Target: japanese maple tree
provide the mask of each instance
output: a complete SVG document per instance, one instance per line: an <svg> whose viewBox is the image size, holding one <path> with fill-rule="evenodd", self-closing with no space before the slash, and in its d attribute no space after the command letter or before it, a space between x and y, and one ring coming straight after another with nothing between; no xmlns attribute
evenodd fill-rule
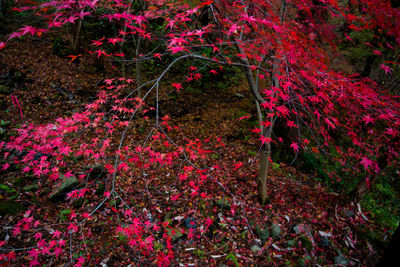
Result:
<svg viewBox="0 0 400 267"><path fill-rule="evenodd" d="M84 198L98 201L80 212L70 211L66 230L61 224L54 228L42 227L50 214L44 215L44 222L35 219L32 212L27 212L15 225L11 234L22 242L24 234L32 230L37 244L27 252L32 266L55 256L83 267L90 256L74 255L72 247L66 249L66 239L80 236L81 243L95 235L91 229L85 232L81 229L92 220L101 209L104 214L119 216L117 221L105 216L116 231L135 250L134 254L145 263L170 264L174 257L173 239L182 230L174 227L168 220L159 223L146 208L139 210L127 199L132 192L143 191L143 198L137 201L148 201L155 212L161 212L157 198L164 198L172 207L184 196L200 201L211 199L215 191L222 190L232 195L234 202L230 208L230 213L244 212L243 220L239 223L249 228L249 236L255 238L242 203L221 179L225 167L217 165L209 166L209 155L213 148L225 145L219 138L211 138L206 140L179 138L181 130L171 122L169 117L161 114L159 103L163 90L181 91L201 78L203 69L215 76L225 68L240 68L245 75L260 126L253 130L259 141L259 168L256 181L259 203L265 206L268 201L267 186L273 146L286 146L292 150L294 158L303 151L325 155L342 166L343 172L354 177L363 176L355 192L358 201L384 167L398 162L399 140L399 102L373 81L355 74L349 75L332 69L332 57L339 56L335 44L347 38L337 30L337 25L344 22L353 30L361 31L372 27L384 31L395 40L387 46L395 47L400 43L397 10L392 8L389 1L358 1L362 12L357 13L339 1L262 0L254 1L139 1L136 6L134 1L75 1L32 3L27 7L15 7L16 12L31 9L47 20L46 28L24 26L9 36L7 44L0 43L1 53L19 36L36 35L68 25L74 25L73 47L77 50L80 28L86 17L92 17L115 25L117 35L101 37L85 48L87 52L121 64L121 77L112 78L106 77L98 92L97 98L82 111L45 125L23 124L9 142L1 144L10 163L23 165L23 172L31 172L43 183L53 184L73 176L68 167L75 156L90 167L103 162L108 182L105 191L99 196L90 177L93 168L76 174L81 187L67 194L68 201ZM164 66L154 79L142 80L139 62L152 61L161 62ZM189 227L188 235L190 239L202 238L214 222L212 218L204 215L197 223L202 225L199 231ZM191 62L182 80L166 81L167 74L184 62ZM139 122L147 126L148 131L141 141L128 142ZM1 257L11 262L18 251L10 250ZM128 63L135 63L136 74L131 77L126 69ZM160 176L176 176L175 185L169 184ZM391 67L383 63L382 71L389 75L395 63ZM155 44L153 49L140 49L144 42ZM342 179L337 173L330 173L333 182ZM188 213L201 214L198 208L188 208ZM90 139L91 143L81 143L82 135ZM391 20L387 22L385 14L390 14ZM148 115L151 111L155 114L152 119ZM232 168L241 168L240 163ZM183 220L178 215L175 220Z"/></svg>

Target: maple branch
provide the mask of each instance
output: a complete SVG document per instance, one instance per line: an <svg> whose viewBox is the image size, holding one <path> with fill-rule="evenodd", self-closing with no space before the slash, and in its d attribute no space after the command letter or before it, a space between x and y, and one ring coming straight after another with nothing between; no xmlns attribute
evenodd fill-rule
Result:
<svg viewBox="0 0 400 267"><path fill-rule="evenodd" d="M155 78L155 84L148 90L146 94L143 98L143 100L147 98L151 91L156 87L157 91L157 95L158 93L158 86L160 81L173 65L182 59L186 58L189 56L187 54L176 59L172 62L170 64L156 80ZM133 118L139 109L139 107L137 107L129 119L129 122L122 134L119 144L118 149L118 151L121 150L123 142L125 138L125 136ZM117 153L115 160L114 167L114 171L112 179L112 188L110 192L110 194L116 192L115 189L115 181L117 173L117 169L119 161L119 153ZM108 198L107 196L102 202L98 204L94 210L90 213L90 216L94 214L105 202ZM86 217L84 220L83 220L78 224L80 224L84 223L87 219ZM157 110L157 123L158 121L158 108ZM158 104L158 95L157 96L157 106ZM142 85L143 86L146 84Z"/></svg>
<svg viewBox="0 0 400 267"><path fill-rule="evenodd" d="M251 65L247 60L247 62L245 61L241 63L237 63L233 62L231 63L225 62L221 62L215 59L209 58L202 56L191 54L190 53L190 57L194 57L193 58L205 60L221 64L243 67L245 70L246 77L248 77L248 80L251 85L251 89L256 99L259 103L263 103L263 99L257 89L252 72L250 70L251 67L254 67L256 69L262 70L266 72L267 72L267 70L263 68Z"/></svg>

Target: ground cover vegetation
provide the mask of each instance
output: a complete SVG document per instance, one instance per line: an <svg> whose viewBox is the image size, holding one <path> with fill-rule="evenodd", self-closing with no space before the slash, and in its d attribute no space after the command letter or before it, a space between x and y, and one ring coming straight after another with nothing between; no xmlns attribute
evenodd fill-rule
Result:
<svg viewBox="0 0 400 267"><path fill-rule="evenodd" d="M399 74L400 13L398 1L277 0L237 1L156 1L148 0L126 1L13 1L0 1L0 106L1 161L0 210L1 214L0 263L4 265L116 266L125 265L257 265L320 266L333 264L355 266L376 265L386 247L385 261L397 239L389 242L399 223L399 105L398 98Z"/></svg>

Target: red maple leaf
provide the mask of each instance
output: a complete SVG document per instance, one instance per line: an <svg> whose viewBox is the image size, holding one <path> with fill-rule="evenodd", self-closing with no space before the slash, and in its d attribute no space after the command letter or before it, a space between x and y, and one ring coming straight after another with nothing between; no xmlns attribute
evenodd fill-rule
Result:
<svg viewBox="0 0 400 267"><path fill-rule="evenodd" d="M297 143L295 142L293 142L290 146L292 149L293 147L293 149L296 154L299 150L299 147Z"/></svg>
<svg viewBox="0 0 400 267"><path fill-rule="evenodd" d="M272 140L270 137L262 136L258 139L261 140L261 141L264 146L265 143L269 144Z"/></svg>
<svg viewBox="0 0 400 267"><path fill-rule="evenodd" d="M383 64L382 65L381 63L380 68L384 70L386 75L389 73L390 75L392 71L390 67Z"/></svg>
<svg viewBox="0 0 400 267"><path fill-rule="evenodd" d="M180 84L182 83L172 83L172 87L176 88L179 93L180 89L183 89L182 85Z"/></svg>

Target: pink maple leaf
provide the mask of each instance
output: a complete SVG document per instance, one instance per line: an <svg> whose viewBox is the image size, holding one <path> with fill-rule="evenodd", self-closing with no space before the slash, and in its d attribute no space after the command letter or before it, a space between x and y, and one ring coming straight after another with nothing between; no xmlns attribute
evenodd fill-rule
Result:
<svg viewBox="0 0 400 267"><path fill-rule="evenodd" d="M382 54L382 51L377 50L373 50L373 53L379 56L383 55Z"/></svg>
<svg viewBox="0 0 400 267"><path fill-rule="evenodd" d="M291 128L293 127L298 128L298 127L293 121L289 120L288 119L287 126Z"/></svg>
<svg viewBox="0 0 400 267"><path fill-rule="evenodd" d="M61 247L65 246L66 242L64 239L60 239L58 242L59 246Z"/></svg>
<svg viewBox="0 0 400 267"><path fill-rule="evenodd" d="M179 93L180 89L183 89L182 85L180 84L182 83L172 83L172 87L176 88Z"/></svg>
<svg viewBox="0 0 400 267"><path fill-rule="evenodd" d="M240 28L241 27L236 25L238 24L233 24L230 28L228 32L228 36L232 34L232 33L236 34Z"/></svg>
<svg viewBox="0 0 400 267"><path fill-rule="evenodd" d="M180 199L178 198L182 195L180 194L175 194L177 195L172 195L171 198L172 201L176 201L178 199Z"/></svg>
<svg viewBox="0 0 400 267"><path fill-rule="evenodd" d="M22 173L23 173L27 172L31 170L32 169L27 166L26 166L22 169Z"/></svg>
<svg viewBox="0 0 400 267"><path fill-rule="evenodd" d="M93 52L97 54L97 58L100 58L101 55L107 55L105 52L99 49Z"/></svg>
<svg viewBox="0 0 400 267"><path fill-rule="evenodd" d="M23 30L22 35L26 35L25 34L29 33L33 36L35 34L36 30L37 29L31 26L26 26L20 29L22 32Z"/></svg>
<svg viewBox="0 0 400 267"><path fill-rule="evenodd" d="M112 83L114 79L105 79L104 81L107 85L111 85L111 83Z"/></svg>
<svg viewBox="0 0 400 267"><path fill-rule="evenodd" d="M126 217L128 217L132 216L133 212L131 209L127 209L129 210L125 210L124 213Z"/></svg>
<svg viewBox="0 0 400 267"><path fill-rule="evenodd" d="M68 154L72 151L71 148L67 145L65 146L60 148L59 151L60 149L60 154L63 155L63 154L66 155L70 155Z"/></svg>
<svg viewBox="0 0 400 267"><path fill-rule="evenodd" d="M172 46L169 48L172 52L172 54L174 54L184 50L184 47L182 46Z"/></svg>
<svg viewBox="0 0 400 267"><path fill-rule="evenodd" d="M84 266L83 265L83 264L85 261L86 260L82 257L79 257L77 260L79 261L74 265L78 267Z"/></svg>
<svg viewBox="0 0 400 267"><path fill-rule="evenodd" d="M13 235L14 236L15 236L21 233L21 228L19 227L15 227L12 233Z"/></svg>
<svg viewBox="0 0 400 267"><path fill-rule="evenodd" d="M365 126L366 125L370 123L374 124L374 119L368 115L365 116L361 119L365 122Z"/></svg>
<svg viewBox="0 0 400 267"><path fill-rule="evenodd" d="M42 239L42 236L43 234L39 232L34 235L35 239L35 240Z"/></svg>
<svg viewBox="0 0 400 267"><path fill-rule="evenodd" d="M33 259L37 259L39 254L38 251L38 249L30 249L32 250L28 251L29 256Z"/></svg>
<svg viewBox="0 0 400 267"><path fill-rule="evenodd" d="M290 145L291 149L292 147L295 153L296 151L296 154L299 150L299 147L297 143L295 142L294 142Z"/></svg>
<svg viewBox="0 0 400 267"><path fill-rule="evenodd" d="M263 136L262 136L258 139L262 142L263 146L265 143L268 144L273 140L269 137Z"/></svg>
<svg viewBox="0 0 400 267"><path fill-rule="evenodd" d="M3 166L1 170L5 170L9 168L10 167L9 163L6 163L1 166Z"/></svg>
<svg viewBox="0 0 400 267"><path fill-rule="evenodd" d="M55 251L53 252L56 257L57 259L59 255L62 254L63 250L59 247L57 247L53 250Z"/></svg>
<svg viewBox="0 0 400 267"><path fill-rule="evenodd" d="M108 38L108 41L106 42L111 43L115 46L116 43L124 40L120 38Z"/></svg>
<svg viewBox="0 0 400 267"><path fill-rule="evenodd" d="M390 67L383 64L382 65L381 63L380 68L384 70L386 75L389 73L390 75L392 71Z"/></svg>
<svg viewBox="0 0 400 267"><path fill-rule="evenodd" d="M16 32L12 33L9 37L8 40L12 39L16 37L21 37L22 36L22 32Z"/></svg>
<svg viewBox="0 0 400 267"><path fill-rule="evenodd" d="M144 22L148 22L147 21L144 17L145 16L140 15L139 16L135 16L134 19L136 23L140 25Z"/></svg>
<svg viewBox="0 0 400 267"><path fill-rule="evenodd" d="M241 162L237 162L239 163L234 164L234 168L232 169L237 170L243 166L243 163Z"/></svg>
<svg viewBox="0 0 400 267"><path fill-rule="evenodd" d="M93 43L91 45L99 46L103 44L103 42L102 41L106 38L104 37L98 40L92 40Z"/></svg>
<svg viewBox="0 0 400 267"><path fill-rule="evenodd" d="M245 116L243 116L238 119L240 121L244 119L247 119L251 117L247 115Z"/></svg>
<svg viewBox="0 0 400 267"><path fill-rule="evenodd" d="M160 60L163 60L161 58L161 54L160 53L156 53L152 55Z"/></svg>
<svg viewBox="0 0 400 267"><path fill-rule="evenodd" d="M214 220L210 218L206 218L205 222L206 228L207 228L212 225L213 221Z"/></svg>
<svg viewBox="0 0 400 267"><path fill-rule="evenodd" d="M217 75L219 73L217 71L212 69L213 70L211 70L208 72L214 75Z"/></svg>
<svg viewBox="0 0 400 267"><path fill-rule="evenodd" d="M387 128L385 132L385 134L393 136L393 137L397 135L398 131L396 130L391 129L393 128Z"/></svg>
<svg viewBox="0 0 400 267"><path fill-rule="evenodd" d="M166 28L170 27L168 28L172 29L175 23L175 20L170 20L166 26L165 28Z"/></svg>
<svg viewBox="0 0 400 267"><path fill-rule="evenodd" d="M59 238L61 234L61 232L57 230L55 230L52 234L52 238Z"/></svg>
<svg viewBox="0 0 400 267"><path fill-rule="evenodd" d="M82 19L86 16L90 15L92 13L88 12L84 12L82 9L80 13L79 12L79 17Z"/></svg>
<svg viewBox="0 0 400 267"><path fill-rule="evenodd" d="M104 195L106 198L110 198L111 194L109 191L106 191L104 194Z"/></svg>
<svg viewBox="0 0 400 267"><path fill-rule="evenodd" d="M73 175L71 171L69 171L63 175L65 176L63 177L68 178L73 176Z"/></svg>
<svg viewBox="0 0 400 267"><path fill-rule="evenodd" d="M158 232L161 228L156 222L153 226L153 230L156 232Z"/></svg>
<svg viewBox="0 0 400 267"><path fill-rule="evenodd" d="M346 34L348 33L344 33L345 36L347 40L351 41L352 43L353 41L353 39L348 35Z"/></svg>

